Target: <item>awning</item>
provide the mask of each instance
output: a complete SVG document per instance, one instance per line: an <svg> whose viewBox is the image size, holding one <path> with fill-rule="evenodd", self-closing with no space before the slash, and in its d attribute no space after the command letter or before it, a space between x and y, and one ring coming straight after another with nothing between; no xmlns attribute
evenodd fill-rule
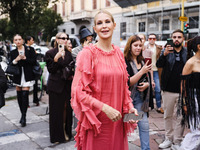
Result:
<svg viewBox="0 0 200 150"><path fill-rule="evenodd" d="M114 0L114 2L116 2L119 6L123 8L136 5L146 3L157 1L160 1L158 0Z"/></svg>

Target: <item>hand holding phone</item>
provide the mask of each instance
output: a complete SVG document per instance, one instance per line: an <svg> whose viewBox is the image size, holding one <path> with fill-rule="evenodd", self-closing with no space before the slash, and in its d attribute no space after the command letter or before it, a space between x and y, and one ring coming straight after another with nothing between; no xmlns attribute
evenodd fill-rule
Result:
<svg viewBox="0 0 200 150"><path fill-rule="evenodd" d="M58 47L59 51L63 51L64 49L64 45L63 44L59 44Z"/></svg>
<svg viewBox="0 0 200 150"><path fill-rule="evenodd" d="M145 112L140 111L139 113L138 111L138 116L135 115L135 113L129 113L124 115L123 122L130 122L128 121L133 120L137 121L142 120L144 113Z"/></svg>
<svg viewBox="0 0 200 150"><path fill-rule="evenodd" d="M169 38L167 40L167 45L166 43L167 47L169 45L171 46L169 47L174 47L173 39ZM169 49L169 51L173 51L173 49L171 49L173 48Z"/></svg>
<svg viewBox="0 0 200 150"><path fill-rule="evenodd" d="M24 51L19 51L19 55L23 56L24 55Z"/></svg>

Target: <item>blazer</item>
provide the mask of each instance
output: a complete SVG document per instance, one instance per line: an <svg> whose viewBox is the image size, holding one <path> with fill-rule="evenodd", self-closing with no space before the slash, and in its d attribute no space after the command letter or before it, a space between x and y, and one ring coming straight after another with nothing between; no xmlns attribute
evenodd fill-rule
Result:
<svg viewBox="0 0 200 150"><path fill-rule="evenodd" d="M12 63L15 58L19 55L18 49L17 48L11 51L10 54L10 60L9 64L15 65L19 67L20 73L19 75L14 75L13 78L13 82L17 84L20 84L21 82L22 70L22 66L24 69L25 81L30 81L35 80L34 74L33 71L33 67L36 63L36 54L34 49L30 47L28 47L24 45L25 49L25 54L26 58L25 60L21 60L16 64L14 64Z"/></svg>
<svg viewBox="0 0 200 150"><path fill-rule="evenodd" d="M58 62L54 62L54 58L58 51L57 47L46 52L45 57L45 59L48 71L49 71L49 76L47 84L47 90L53 92L57 93L61 93L65 88L67 90L64 92L70 92L71 90L71 86L72 80L66 80L63 78L62 77L63 73L62 69L68 65L73 59L71 53L67 49L65 53L64 60L62 57L58 59Z"/></svg>

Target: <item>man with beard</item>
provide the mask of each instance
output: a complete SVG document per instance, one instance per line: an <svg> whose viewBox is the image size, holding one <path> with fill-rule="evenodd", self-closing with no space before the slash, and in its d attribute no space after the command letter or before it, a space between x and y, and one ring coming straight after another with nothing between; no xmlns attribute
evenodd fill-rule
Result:
<svg viewBox="0 0 200 150"><path fill-rule="evenodd" d="M159 148L163 148L161 149L167 148L171 146L171 150L176 150L180 149L180 144L182 140L183 136L184 128L181 124L181 117L176 118L176 122L173 126L173 120L174 108L178 109L177 108L178 101L180 89L180 76L187 59L187 52L186 48L182 46L182 44L184 40L184 35L182 31L178 29L179 30L176 30L172 33L173 45L166 45L166 48L163 49L159 58L157 61L156 65L158 68L162 68L161 82L162 96L164 108L164 113L165 135L165 141L159 145Z"/></svg>

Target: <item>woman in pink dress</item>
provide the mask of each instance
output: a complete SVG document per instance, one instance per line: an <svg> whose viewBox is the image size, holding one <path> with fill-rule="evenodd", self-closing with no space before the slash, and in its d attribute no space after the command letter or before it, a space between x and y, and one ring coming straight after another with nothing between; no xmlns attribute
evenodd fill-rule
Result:
<svg viewBox="0 0 200 150"><path fill-rule="evenodd" d="M135 113L137 116L137 110L133 106L127 84L128 80L128 74L127 74L125 61L122 53L119 48L111 44L112 36L116 25L112 16L109 12L103 10L97 13L94 19L94 30L97 34L99 38L98 42L94 45L91 44L87 46L78 54L76 67L77 66L72 86L72 95L71 104L76 116L79 121L76 129L77 133L75 137L77 149L82 150L128 150L128 145L127 134L134 130L137 125L135 120L129 121L129 123L123 123L123 117L125 113Z"/></svg>

